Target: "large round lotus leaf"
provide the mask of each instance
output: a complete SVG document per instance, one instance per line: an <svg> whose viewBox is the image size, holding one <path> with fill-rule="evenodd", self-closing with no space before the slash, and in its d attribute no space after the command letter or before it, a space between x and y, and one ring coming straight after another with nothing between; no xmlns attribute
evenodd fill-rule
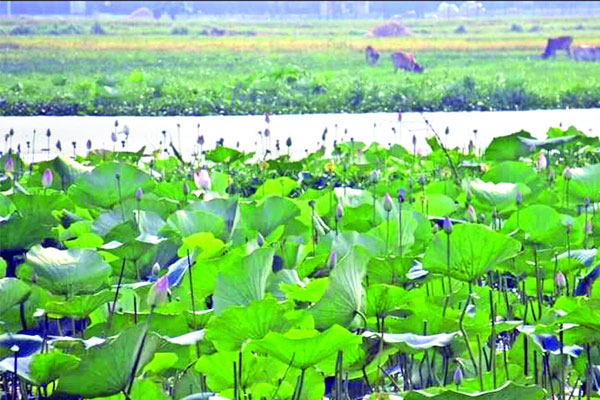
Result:
<svg viewBox="0 0 600 400"><path fill-rule="evenodd" d="M206 338L211 341L219 351L238 351L247 339L262 339L269 331L281 332L285 332L291 327L292 321L288 320L284 315L287 311L291 311L290 303L280 304L275 298L265 298L267 299L253 301L245 307L237 306L228 308L220 315L211 319L206 328Z"/></svg>
<svg viewBox="0 0 600 400"><path fill-rule="evenodd" d="M46 248L36 245L27 254L27 265L31 266L38 279L38 284L56 294L62 294L71 296L82 293L92 293L101 288L107 286L111 269L95 251L78 249L60 250L50 247Z"/></svg>
<svg viewBox="0 0 600 400"><path fill-rule="evenodd" d="M259 356L255 354L247 348L242 351L237 351L229 352L221 351L208 355L202 355L198 360L195 366L196 370L202 373L206 376L208 386L213 390L221 392L234 386L233 363L238 363L241 355L241 382L239 382L241 387L248 387L257 382L277 382L278 378L282 377L287 366L269 357Z"/></svg>
<svg viewBox="0 0 600 400"><path fill-rule="evenodd" d="M569 184L569 197L570 201L576 200L580 201L587 197L588 197L593 201L600 201L600 164L594 164L580 168L572 168L572 179Z"/></svg>
<svg viewBox="0 0 600 400"><path fill-rule="evenodd" d="M512 231L517 228L523 231L527 240L533 242L547 244L556 244L560 245L566 242L565 228L562 223L561 214L551 207L546 205L536 204L520 210L518 216L518 225L517 222L517 213L513 213L503 228L503 232L507 233Z"/></svg>
<svg viewBox="0 0 600 400"><path fill-rule="evenodd" d="M36 335L35 336L22 334L12 334L7 333L0 335L0 359L13 355L13 350L17 345L17 357L26 357L36 352L41 349L43 340L40 336Z"/></svg>
<svg viewBox="0 0 600 400"><path fill-rule="evenodd" d="M69 207L70 203L69 199L63 194L33 195L15 194L11 199L16 209L5 223L0 224L0 245L2 249L25 249L47 237L54 238L56 234L51 230L58 222L51 211L57 210L61 210Z"/></svg>
<svg viewBox="0 0 600 400"><path fill-rule="evenodd" d="M0 315L9 310L14 306L24 301L28 297L31 292L29 286L20 280L15 278L2 278L0 281Z"/></svg>
<svg viewBox="0 0 600 400"><path fill-rule="evenodd" d="M41 176L46 169L50 169L53 173L53 181L51 187L57 190L65 190L78 179L83 176L90 173L93 169L92 167L85 166L69 158L59 154L57 157L49 161L43 161L37 164L37 170L31 177L30 181L31 186L41 186Z"/></svg>
<svg viewBox="0 0 600 400"><path fill-rule="evenodd" d="M114 294L108 290L104 290L92 295L87 295L75 296L66 301L50 301L46 303L44 307L47 313L51 315L55 315L63 317L68 317L82 319L86 317L94 310L102 305L114 300Z"/></svg>
<svg viewBox="0 0 600 400"><path fill-rule="evenodd" d="M367 232L370 237L378 238L384 241L384 247L382 252L375 254L385 256L385 242L387 237L388 243L388 254L398 254L401 246L403 254L410 250L415 241L415 233L418 227L418 221L415 219L411 210L402 210L402 235L399 234L399 221L397 212L390 216L389 229L389 237L388 234L388 225L386 220ZM376 250L372 247L367 247L369 250ZM435 197L444 195L429 195ZM453 203L453 202L448 198Z"/></svg>
<svg viewBox="0 0 600 400"><path fill-rule="evenodd" d="M291 330L284 334L274 332L270 332L264 339L253 342L256 347L266 353L284 363L300 369L306 369L316 364L343 349L350 346L359 345L362 343L361 337L353 334L338 325L333 325L327 330L323 332L304 330Z"/></svg>
<svg viewBox="0 0 600 400"><path fill-rule="evenodd" d="M493 269L496 265L517 255L521 248L521 243L515 239L509 238L482 225L476 224L461 224L453 226L453 231L450 235L450 268L452 276L463 281L473 282L488 271ZM443 231L439 231L426 251L423 263L425 269L445 275L448 269L447 258L447 234Z"/></svg>
<svg viewBox="0 0 600 400"><path fill-rule="evenodd" d="M90 398L114 395L125 390L129 382L136 358L142 343L144 336L146 336L137 369L136 374L142 371L143 367L149 362L160 344L160 337L152 332L147 332L146 324L141 324L123 330L118 336L107 343L93 347L82 356L79 367L61 374L56 392L60 394L76 395Z"/></svg>
<svg viewBox="0 0 600 400"><path fill-rule="evenodd" d="M496 184L491 182L485 182L480 179L476 179L465 185L465 190L470 187L473 197L473 201L477 209L481 207L490 209L495 206L498 212L502 212L516 208L516 195L518 191L525 197L529 195L531 191L527 186L521 183L517 184L507 183L500 183Z"/></svg>
<svg viewBox="0 0 600 400"><path fill-rule="evenodd" d="M371 285L367 288L367 317L375 316L384 317L388 311L392 311L406 305L408 300L421 295L416 291L408 291L400 287L386 284L377 284Z"/></svg>
<svg viewBox="0 0 600 400"><path fill-rule="evenodd" d="M218 274L214 288L213 301L216 316L221 314L227 307L235 305L245 305L254 300L258 300L263 298L266 291L268 278L271 272L274 250L261 248L255 251L250 255L242 259L241 263L230 265L223 269Z"/></svg>
<svg viewBox="0 0 600 400"><path fill-rule="evenodd" d="M547 397L545 391L537 386L521 386L509 381L499 388L475 394L458 392L454 390L445 390L441 387L426 391L411 391L404 396L404 400L426 400L431 399L442 400L469 400L473 399L486 400L524 400L522 399L541 400Z"/></svg>
<svg viewBox="0 0 600 400"><path fill-rule="evenodd" d="M229 233L237 227L240 219L240 208L237 199L227 199L218 198L207 201L197 202L190 203L186 208L186 210L191 210L204 211L221 217L225 220L227 232Z"/></svg>
<svg viewBox="0 0 600 400"><path fill-rule="evenodd" d="M280 289L285 295L287 299L299 302L308 302L313 303L320 300L326 291L329 285L329 277L312 279L306 285L302 286L286 283L280 283Z"/></svg>
<svg viewBox="0 0 600 400"><path fill-rule="evenodd" d="M241 204L241 217L242 225L260 232L265 238L280 225L284 225L300 214L300 210L292 200L278 196L270 196L261 201L258 205Z"/></svg>
<svg viewBox="0 0 600 400"><path fill-rule="evenodd" d="M99 165L90 173L82 176L69 188L68 194L76 203L91 207L95 206L105 208L109 208L119 203L119 194L116 175L120 173L120 185L121 199L134 198L138 188L140 188L146 193L151 192L156 185L154 181L149 175L133 166L123 163L107 162Z"/></svg>
<svg viewBox="0 0 600 400"><path fill-rule="evenodd" d="M505 161L494 165L482 176L482 180L496 184L504 182L511 183L523 183L527 184L531 181L536 179L537 175L533 167L528 163L517 161Z"/></svg>
<svg viewBox="0 0 600 400"><path fill-rule="evenodd" d="M452 333L444 333L432 335L416 335L411 333L393 334L383 333L383 342L394 345L402 345L407 346L412 349L420 350L424 350L436 347L445 347L451 344L459 333L457 331ZM373 337L378 338L382 337L379 333L368 331L363 332L363 337L371 338Z"/></svg>
<svg viewBox="0 0 600 400"><path fill-rule="evenodd" d="M344 255L350 251L353 246L362 246L374 255L385 253L385 243L381 237L366 233L360 233L353 231L345 231L337 234L333 231L331 231L325 236L320 238L320 241L317 248L317 253L324 253L329 254L331 250L334 250L338 256ZM405 225L403 221L403 228Z"/></svg>
<svg viewBox="0 0 600 400"><path fill-rule="evenodd" d="M38 384L47 384L59 378L61 374L76 368L79 365L80 359L74 356L56 351L49 353L38 353L33 356L30 366L30 377Z"/></svg>
<svg viewBox="0 0 600 400"><path fill-rule="evenodd" d="M163 230L164 234L173 234L181 237L185 237L202 232L210 232L216 237L226 240L228 235L225 220L220 216L204 211L189 211L179 210L167 218L167 225Z"/></svg>
<svg viewBox="0 0 600 400"><path fill-rule="evenodd" d="M273 196L288 196L291 192L293 190L299 187L298 183L290 178L285 176L274 179L270 179L266 180L264 184L258 187L255 193L255 198L259 199L264 197Z"/></svg>
<svg viewBox="0 0 600 400"><path fill-rule="evenodd" d="M493 161L516 160L530 153L529 146L524 143L520 138L532 138L531 133L522 130L521 131L508 135L494 138L490 144L485 150L484 157L486 160Z"/></svg>
<svg viewBox="0 0 600 400"><path fill-rule="evenodd" d="M350 324L356 315L364 312L366 304L365 292L362 283L364 277L366 272L366 267L370 257L366 251L359 247L354 247L340 260L337 262L330 275L329 286L322 298L311 308L311 313L314 318L316 328L321 330L326 329L335 324L346 326Z"/></svg>

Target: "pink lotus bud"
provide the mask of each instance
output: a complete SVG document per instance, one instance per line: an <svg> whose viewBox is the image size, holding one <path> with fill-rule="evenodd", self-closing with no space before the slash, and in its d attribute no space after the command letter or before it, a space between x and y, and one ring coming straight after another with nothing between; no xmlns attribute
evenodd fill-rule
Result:
<svg viewBox="0 0 600 400"><path fill-rule="evenodd" d="M47 169L43 172L41 180L42 184L42 185L45 189L49 188L52 185L53 181L53 172L49 169Z"/></svg>
<svg viewBox="0 0 600 400"><path fill-rule="evenodd" d="M147 300L149 305L153 308L163 303L167 300L169 292L169 284L168 275L163 275L150 289Z"/></svg>
<svg viewBox="0 0 600 400"><path fill-rule="evenodd" d="M473 222L472 223L476 221L476 212L473 206L469 204L468 209L468 216L469 222Z"/></svg>
<svg viewBox="0 0 600 400"><path fill-rule="evenodd" d="M562 290L565 286L566 288L566 279L564 275L560 270L555 276L555 285L558 290Z"/></svg>
<svg viewBox="0 0 600 400"><path fill-rule="evenodd" d="M337 221L343 217L343 208L341 203L338 203L336 209L336 213L335 217Z"/></svg>
<svg viewBox="0 0 600 400"><path fill-rule="evenodd" d="M390 193L386 193L384 197L384 201L383 206L384 210L388 213L392 211L393 205L392 200L389 194Z"/></svg>
<svg viewBox="0 0 600 400"><path fill-rule="evenodd" d="M401 122L402 120L402 113L400 109L398 112L398 121Z"/></svg>
<svg viewBox="0 0 600 400"><path fill-rule="evenodd" d="M585 224L585 232L588 236L589 235L592 233L592 225L591 220L587 220Z"/></svg>
<svg viewBox="0 0 600 400"><path fill-rule="evenodd" d="M14 162L11 154L9 152L9 154L4 164L4 167L5 173L12 173L14 170Z"/></svg>
<svg viewBox="0 0 600 400"><path fill-rule="evenodd" d="M269 113L267 112L265 112L265 121L266 123L270 123Z"/></svg>
<svg viewBox="0 0 600 400"><path fill-rule="evenodd" d="M547 168L548 164L548 162L546 156L545 157L544 153L540 152L537 159L536 166L538 170L543 170Z"/></svg>
<svg viewBox="0 0 600 400"><path fill-rule="evenodd" d="M117 134L114 132L112 132L111 135L111 141L116 143L118 139L117 138Z"/></svg>
<svg viewBox="0 0 600 400"><path fill-rule="evenodd" d="M260 232L258 232L257 235L257 243L259 247L262 247L264 243L264 238Z"/></svg>
<svg viewBox="0 0 600 400"><path fill-rule="evenodd" d="M523 197L520 191L517 191L515 197L515 199L517 207L520 207L522 205Z"/></svg>
<svg viewBox="0 0 600 400"><path fill-rule="evenodd" d="M194 173L194 182L197 188L199 189L210 190L211 186L211 181L210 176L207 169L203 169L198 172Z"/></svg>
<svg viewBox="0 0 600 400"><path fill-rule="evenodd" d="M452 232L452 223L448 217L445 217L443 223L443 230L444 230L446 234L450 235Z"/></svg>
<svg viewBox="0 0 600 400"><path fill-rule="evenodd" d="M135 196L137 201L140 202L142 198L143 194L143 192L142 188L137 188Z"/></svg>

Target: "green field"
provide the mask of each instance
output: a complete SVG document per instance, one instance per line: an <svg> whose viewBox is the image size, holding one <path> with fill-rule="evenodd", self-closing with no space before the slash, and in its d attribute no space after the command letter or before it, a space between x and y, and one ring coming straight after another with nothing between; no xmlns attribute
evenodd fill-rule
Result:
<svg viewBox="0 0 600 400"><path fill-rule="evenodd" d="M575 37L574 44L600 44L600 21L580 19L496 20L405 21L413 35L401 38L365 38L364 33L382 21L219 22L208 20L165 22L139 22L134 25L115 19L99 20L106 35L91 35L92 20L3 20L0 24L0 74L0 115L225 115L281 113L417 111L510 110L562 108L588 108L600 106L600 77L597 63L575 63L561 53L553 60L538 59L548 37L568 34ZM416 53L417 61L426 67L424 74L394 73L389 56L396 48ZM366 66L363 50L368 43L383 52L376 68ZM225 30L227 35L218 37L206 34L215 26ZM511 24L523 25L524 32L510 32ZM466 27L466 34L453 33L460 24ZM535 25L542 27L540 32L528 32Z"/></svg>

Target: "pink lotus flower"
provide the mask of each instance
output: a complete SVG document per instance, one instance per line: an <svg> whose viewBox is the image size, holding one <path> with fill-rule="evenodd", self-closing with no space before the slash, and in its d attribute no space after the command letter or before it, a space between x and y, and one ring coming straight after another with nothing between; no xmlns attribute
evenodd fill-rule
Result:
<svg viewBox="0 0 600 400"><path fill-rule="evenodd" d="M199 189L210 190L211 186L211 179L207 169L203 169L199 172L194 173L194 182L197 188Z"/></svg>
<svg viewBox="0 0 600 400"><path fill-rule="evenodd" d="M47 169L43 172L41 180L42 184L42 185L45 189L49 188L52 185L53 181L53 172L49 169Z"/></svg>
<svg viewBox="0 0 600 400"><path fill-rule="evenodd" d="M4 167L5 173L12 173L14 170L14 162L12 156L9 154L4 164Z"/></svg>
<svg viewBox="0 0 600 400"><path fill-rule="evenodd" d="M389 194L390 193L386 193L384 197L384 201L383 206L384 210L389 213L390 212L392 211L393 205L392 200Z"/></svg>
<svg viewBox="0 0 600 400"><path fill-rule="evenodd" d="M153 308L167 301L169 293L169 284L168 275L163 275L150 289L148 296L148 304Z"/></svg>
<svg viewBox="0 0 600 400"><path fill-rule="evenodd" d="M546 156L545 157L544 153L540 152L537 159L536 166L538 170L543 170L547 168L548 164L548 162Z"/></svg>

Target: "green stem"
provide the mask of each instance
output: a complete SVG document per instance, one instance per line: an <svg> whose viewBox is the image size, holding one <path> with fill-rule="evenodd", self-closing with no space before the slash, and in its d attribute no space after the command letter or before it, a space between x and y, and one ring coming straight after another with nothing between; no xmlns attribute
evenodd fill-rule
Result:
<svg viewBox="0 0 600 400"><path fill-rule="evenodd" d="M387 258L388 254L389 237L390 225L390 213L388 210L386 217L386 238L385 255Z"/></svg>
<svg viewBox="0 0 600 400"><path fill-rule="evenodd" d="M461 314L459 321L459 328L461 332L466 345L471 362L476 374L478 370L478 368L468 339L468 335L465 329L464 330L463 322L466 311L470 302L470 296L468 296L464 307Z"/></svg>
<svg viewBox="0 0 600 400"><path fill-rule="evenodd" d="M402 243L403 238L402 235L402 203L399 203L398 227L398 249L399 257L402 257Z"/></svg>
<svg viewBox="0 0 600 400"><path fill-rule="evenodd" d="M447 263L448 283L448 292L451 296L452 292L451 275L450 252L451 244L450 240L450 236L451 235L447 234Z"/></svg>

